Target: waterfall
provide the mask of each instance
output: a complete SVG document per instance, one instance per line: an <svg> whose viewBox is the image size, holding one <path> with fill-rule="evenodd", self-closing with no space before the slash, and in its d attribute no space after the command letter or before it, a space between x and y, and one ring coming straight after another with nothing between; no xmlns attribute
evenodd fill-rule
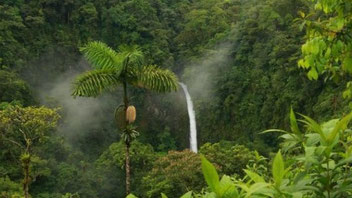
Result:
<svg viewBox="0 0 352 198"><path fill-rule="evenodd" d="M185 94L187 102L187 106L189 118L190 126L190 150L196 153L197 153L197 135L196 124L195 113L192 100L186 85L182 83L179 83L181 86Z"/></svg>

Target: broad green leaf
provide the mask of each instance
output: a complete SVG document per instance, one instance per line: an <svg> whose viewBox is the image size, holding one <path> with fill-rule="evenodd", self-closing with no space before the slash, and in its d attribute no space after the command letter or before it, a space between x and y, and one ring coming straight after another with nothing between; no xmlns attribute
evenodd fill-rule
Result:
<svg viewBox="0 0 352 198"><path fill-rule="evenodd" d="M219 196L221 196L223 198L235 198L239 196L239 194L236 187L235 183L233 182L229 176L225 175L224 175L220 181L220 185Z"/></svg>
<svg viewBox="0 0 352 198"><path fill-rule="evenodd" d="M321 126L315 121L311 118L307 116L300 114L304 119L305 120L299 120L304 123L305 123L308 128L314 132L319 134L321 138L322 144L326 145L326 139L327 139L321 128Z"/></svg>
<svg viewBox="0 0 352 198"><path fill-rule="evenodd" d="M327 139L328 142L331 143L332 143L335 138L339 132L344 130L348 127L347 126L351 120L352 118L352 112L350 113L339 121L333 130L329 135Z"/></svg>
<svg viewBox="0 0 352 198"><path fill-rule="evenodd" d="M244 170L244 171L253 181L257 183L260 182L265 182L265 181L261 176L256 173L253 172L249 170Z"/></svg>
<svg viewBox="0 0 352 198"><path fill-rule="evenodd" d="M343 98L348 99L346 98L351 98L352 94L351 90L349 89L348 89L344 91L343 94Z"/></svg>
<svg viewBox="0 0 352 198"><path fill-rule="evenodd" d="M127 198L139 198L135 196L136 195L130 194L125 197Z"/></svg>
<svg viewBox="0 0 352 198"><path fill-rule="evenodd" d="M292 194L292 198L302 198L303 197L303 193L299 192L295 192L293 193Z"/></svg>
<svg viewBox="0 0 352 198"><path fill-rule="evenodd" d="M236 186L229 188L222 196L222 198L239 198L240 196L237 190Z"/></svg>
<svg viewBox="0 0 352 198"><path fill-rule="evenodd" d="M202 198L217 198L217 195L213 192L205 194Z"/></svg>
<svg viewBox="0 0 352 198"><path fill-rule="evenodd" d="M311 147L309 146L313 146L320 142L320 135L316 133L312 133L304 135L307 137L306 144L306 146Z"/></svg>
<svg viewBox="0 0 352 198"><path fill-rule="evenodd" d="M282 138L286 140L287 141L296 141L297 139L297 135L293 134L283 134L285 135L281 135L280 138Z"/></svg>
<svg viewBox="0 0 352 198"><path fill-rule="evenodd" d="M301 32L306 25L307 21L305 21L299 25L299 29Z"/></svg>
<svg viewBox="0 0 352 198"><path fill-rule="evenodd" d="M345 71L346 71L350 73L352 73L352 57L348 56L343 60L342 67Z"/></svg>
<svg viewBox="0 0 352 198"><path fill-rule="evenodd" d="M329 29L335 32L338 32L342 30L345 24L344 18L342 17L333 17L335 18L331 18L330 21Z"/></svg>
<svg viewBox="0 0 352 198"><path fill-rule="evenodd" d="M306 146L304 147L305 151L305 155L304 162L306 167L311 166L309 165L318 163L320 162L316 160L315 156L315 152L317 149L318 148L314 146L308 147Z"/></svg>
<svg viewBox="0 0 352 198"><path fill-rule="evenodd" d="M321 165L323 167L327 169L329 167L330 170L335 169L336 165L335 161L333 160L329 160L328 164L325 163Z"/></svg>
<svg viewBox="0 0 352 198"><path fill-rule="evenodd" d="M320 10L322 10L322 6L320 2L319 2L315 4L315 9Z"/></svg>
<svg viewBox="0 0 352 198"><path fill-rule="evenodd" d="M310 42L309 49L312 54L317 55L318 55L320 51L320 47L319 42L320 40L317 38L314 39Z"/></svg>
<svg viewBox="0 0 352 198"><path fill-rule="evenodd" d="M190 191L185 194L180 197L182 198L192 198L192 191ZM162 198L164 198L163 196Z"/></svg>
<svg viewBox="0 0 352 198"><path fill-rule="evenodd" d="M212 191L218 194L219 186L219 177L217 172L214 166L202 155L201 154L202 167L202 171L206 181L208 185Z"/></svg>
<svg viewBox="0 0 352 198"><path fill-rule="evenodd" d="M285 170L283 158L281 154L281 151L279 151L276 155L273 162L272 171L273 177L276 185L279 186L280 186L285 173Z"/></svg>
<svg viewBox="0 0 352 198"><path fill-rule="evenodd" d="M325 58L330 58L331 53L331 49L332 48L328 47L325 53Z"/></svg>
<svg viewBox="0 0 352 198"><path fill-rule="evenodd" d="M241 184L237 184L235 185L241 188L241 189L247 192L249 191L249 187L245 184L243 183L239 183Z"/></svg>
<svg viewBox="0 0 352 198"><path fill-rule="evenodd" d="M303 18L306 16L304 12L300 11L298 11L298 14Z"/></svg>
<svg viewBox="0 0 352 198"><path fill-rule="evenodd" d="M311 80L317 80L318 78L318 74L315 68L311 68L309 72L308 73L308 78Z"/></svg>
<svg viewBox="0 0 352 198"><path fill-rule="evenodd" d="M164 198L169 198L163 193L161 193L161 197Z"/></svg>
<svg viewBox="0 0 352 198"><path fill-rule="evenodd" d="M267 193L266 187L270 186L270 184L266 183L256 183L254 184L249 188L245 197L245 198L249 198L252 197L253 194L263 194Z"/></svg>

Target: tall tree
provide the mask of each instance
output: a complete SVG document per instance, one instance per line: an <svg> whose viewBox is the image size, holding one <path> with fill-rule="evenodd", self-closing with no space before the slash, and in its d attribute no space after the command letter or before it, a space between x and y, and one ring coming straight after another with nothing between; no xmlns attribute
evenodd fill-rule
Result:
<svg viewBox="0 0 352 198"><path fill-rule="evenodd" d="M33 156L35 153L34 147L48 139L48 132L52 131L56 126L59 116L56 110L50 109L43 107L35 108L37 107L29 107L23 108L16 106L10 106L4 110L0 111L0 140L9 142L19 148L21 152L21 156L20 158L24 175L23 186L24 198L29 198L29 186L32 180L31 175L31 164Z"/></svg>
<svg viewBox="0 0 352 198"><path fill-rule="evenodd" d="M144 88L158 92L165 92L176 91L178 87L177 78L174 73L168 70L161 69L154 65L143 65L143 54L138 46L121 46L118 52L101 42L89 42L85 47L81 47L81 51L87 60L91 63L93 70L88 71L78 76L74 84L73 96L94 97L100 95L103 91L122 86L123 88L123 109L122 124L120 121L120 126L122 129L122 137L126 146L125 160L126 176L126 194L130 194L130 161L129 152L131 143L137 134L132 124L131 120L125 117L130 117L127 113L128 109L134 109L129 106L129 102L127 89L127 85Z"/></svg>

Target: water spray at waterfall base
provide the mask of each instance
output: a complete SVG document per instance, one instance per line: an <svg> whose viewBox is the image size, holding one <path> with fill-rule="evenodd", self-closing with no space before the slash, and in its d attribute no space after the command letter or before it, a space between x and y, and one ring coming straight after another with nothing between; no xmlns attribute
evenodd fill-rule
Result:
<svg viewBox="0 0 352 198"><path fill-rule="evenodd" d="M189 117L190 127L190 150L196 153L197 153L197 135L196 124L195 113L192 100L186 85L182 83L179 83L181 86L184 92L186 97L188 113Z"/></svg>

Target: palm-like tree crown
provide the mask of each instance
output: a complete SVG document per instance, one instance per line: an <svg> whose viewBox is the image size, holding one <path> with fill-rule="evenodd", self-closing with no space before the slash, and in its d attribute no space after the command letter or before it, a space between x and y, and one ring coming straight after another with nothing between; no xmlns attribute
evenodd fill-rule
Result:
<svg viewBox="0 0 352 198"><path fill-rule="evenodd" d="M111 89L123 84L124 98L123 119L125 116L129 104L127 94L127 84L152 90L159 92L168 92L177 90L178 86L177 82L177 78L175 74L168 70L161 69L154 65L143 65L143 55L138 46L121 46L118 53L105 44L101 42L92 42L80 49L88 61L92 65L93 69L78 76L74 84L73 96L95 97L102 93L105 90ZM124 118L121 123L122 131L122 138L126 145L126 164L126 193L130 194L130 166L129 151L130 143L135 139L138 134L134 126L127 122ZM117 108L115 112L115 118L119 112L119 108Z"/></svg>
<svg viewBox="0 0 352 198"><path fill-rule="evenodd" d="M158 92L165 92L176 91L178 87L176 74L168 70L162 69L154 65L143 65L143 54L138 46L135 45L131 46L121 46L117 52L105 44L104 43L95 41L88 44L80 49L89 63L90 63L93 69L82 74L77 77L74 83L73 96L94 97L98 96L105 90L113 89L123 83L127 83L134 86L144 88Z"/></svg>

